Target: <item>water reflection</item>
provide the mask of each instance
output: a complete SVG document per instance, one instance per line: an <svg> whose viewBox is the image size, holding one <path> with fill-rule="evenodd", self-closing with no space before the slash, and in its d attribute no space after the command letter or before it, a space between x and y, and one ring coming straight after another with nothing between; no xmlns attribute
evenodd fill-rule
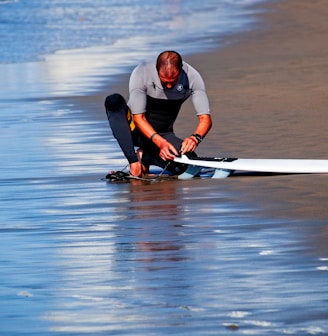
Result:
<svg viewBox="0 0 328 336"><path fill-rule="evenodd" d="M13 310L21 312L28 330L35 331L35 323L41 319L45 333L69 333L150 335L155 334L205 334L215 331L219 335L225 335L232 330L242 333L257 334L285 334L285 323L289 323L288 333L299 334L312 331L318 334L324 331L326 266L328 262L321 253L321 259L307 254L309 243L304 230L297 230L301 224L295 220L276 220L261 216L259 209L247 207L237 199L247 193L248 185L236 195L230 186L243 181L216 182L205 180L188 182L174 181L147 183L106 184L94 175L82 178L79 174L73 179L69 177L37 180L11 183L20 196L15 199L16 209L25 209L23 213L9 219L10 225L2 228L1 235L7 243L2 245L1 256L7 261L2 263L2 292L17 290L13 298L10 294L3 295L5 301L23 308ZM304 314L302 302L307 302L307 311L312 311L317 320L298 318ZM7 247L15 240L15 251ZM2 214L9 213L3 204ZM2 183L3 191L7 187ZM18 225L13 229L13 222Z"/></svg>
<svg viewBox="0 0 328 336"><path fill-rule="evenodd" d="M195 242L191 227L186 220L181 200L193 198L188 191L189 187L177 187L177 181L167 182L163 183L149 184L124 184L107 186L107 200L104 201L104 194L100 197L90 197L89 193L80 192L79 199L89 195L89 203L83 201L83 217L57 229L55 237L57 254L56 268L60 269L61 285L57 288L52 310L45 315L45 319L53 323L52 331L69 332L123 332L140 335L144 329L150 330L163 322L163 313L167 316L162 329L185 318L189 319L193 311L203 311L202 304L194 298L195 279L193 275L193 267L199 267L199 261L195 260L195 248L194 243L204 245L200 242ZM74 214L77 204L70 201L71 196L65 192L60 199L60 205L55 206L56 211L51 215L61 218L64 214L66 219ZM198 228L202 231L205 227L203 222ZM64 206L67 201L69 206Z"/></svg>
<svg viewBox="0 0 328 336"><path fill-rule="evenodd" d="M179 330L192 335L198 326L202 326L202 334L216 329L218 335L226 335L227 330L236 328L252 334L263 334L273 330L283 332L287 311L294 311L292 315L299 316L300 311L296 303L311 297L313 308L318 306L322 299L321 295L304 290L308 260L301 261L295 253L295 233L291 242L291 234L281 229L286 223L266 219L250 220L252 213L251 209L242 208L229 193L217 193L207 181L192 185L179 181L167 181L163 183L149 184L139 183L95 186L89 183L88 191L92 185L97 195L83 205L84 215L61 230L57 229L53 243L56 248L56 267L59 271L59 280L56 284L56 295L52 297L52 308L43 317L52 324L51 331L71 333L121 333L134 335L149 334L179 334ZM301 330L315 330L308 325L296 327L288 329L294 334ZM316 269L312 268L312 283L320 283L321 279L313 275ZM66 218L75 206L65 208ZM324 327L318 323L315 329L322 331ZM197 198L201 189L202 199Z"/></svg>

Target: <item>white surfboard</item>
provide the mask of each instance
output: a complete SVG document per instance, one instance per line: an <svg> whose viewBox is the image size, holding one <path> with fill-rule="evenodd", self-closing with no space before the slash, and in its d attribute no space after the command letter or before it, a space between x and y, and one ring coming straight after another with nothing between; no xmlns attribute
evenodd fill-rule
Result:
<svg viewBox="0 0 328 336"><path fill-rule="evenodd" d="M229 176L235 171L241 171L271 173L299 174L328 173L328 160L296 159L259 159L225 158L200 158L202 157L194 158L189 158L185 155L175 158L173 161L190 165L185 174L180 175L179 178L183 179L190 178L192 174L188 174L188 170L194 173L197 169L191 167L204 167L217 169L213 177L216 178L223 178Z"/></svg>

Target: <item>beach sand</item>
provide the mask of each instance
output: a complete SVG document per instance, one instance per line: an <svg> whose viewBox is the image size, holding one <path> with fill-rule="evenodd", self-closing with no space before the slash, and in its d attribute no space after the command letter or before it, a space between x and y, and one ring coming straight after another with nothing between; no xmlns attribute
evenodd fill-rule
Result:
<svg viewBox="0 0 328 336"><path fill-rule="evenodd" d="M205 78L211 101L215 125L208 138L209 143L219 143L220 149L241 157L248 156L254 157L317 158L327 159L327 145L328 67L328 38L327 5L324 0L311 2L305 1L276 1L265 6L266 12L260 15L260 23L261 29L228 38L228 46L207 54L188 58L191 63L196 65Z"/></svg>

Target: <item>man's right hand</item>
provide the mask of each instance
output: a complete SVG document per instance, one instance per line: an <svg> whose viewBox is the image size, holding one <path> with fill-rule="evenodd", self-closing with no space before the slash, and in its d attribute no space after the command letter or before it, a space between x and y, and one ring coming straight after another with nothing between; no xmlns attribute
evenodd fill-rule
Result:
<svg viewBox="0 0 328 336"><path fill-rule="evenodd" d="M159 156L165 161L169 160L173 160L175 157L179 155L179 154L174 146L169 142L163 138L162 138L156 142L156 144L159 148L160 149Z"/></svg>

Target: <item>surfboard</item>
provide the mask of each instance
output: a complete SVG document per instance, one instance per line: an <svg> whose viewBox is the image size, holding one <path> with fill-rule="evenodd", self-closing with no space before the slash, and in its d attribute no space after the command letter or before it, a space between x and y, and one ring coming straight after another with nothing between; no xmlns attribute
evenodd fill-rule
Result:
<svg viewBox="0 0 328 336"><path fill-rule="evenodd" d="M186 155L182 155L175 158L174 161L180 163L188 164L189 166L186 173L179 175L179 179L185 179L192 178L193 172L197 172L197 169L192 167L202 167L213 168L216 170L212 178L224 178L230 176L236 171L243 171L263 173L292 174L301 174L328 173L328 160L310 159L258 159L236 158L203 157L190 158Z"/></svg>

